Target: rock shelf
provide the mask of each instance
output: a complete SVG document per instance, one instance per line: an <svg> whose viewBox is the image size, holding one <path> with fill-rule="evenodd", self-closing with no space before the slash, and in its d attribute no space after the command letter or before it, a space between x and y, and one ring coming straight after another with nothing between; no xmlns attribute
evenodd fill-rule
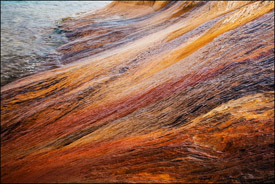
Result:
<svg viewBox="0 0 275 184"><path fill-rule="evenodd" d="M115 1L96 12L65 20L60 29L64 30L70 41L57 49L63 54L62 61L66 66L23 78L2 87L1 92L1 182L7 183L95 182L188 183L211 183L215 182L236 183L248 182L269 183L274 181L274 1L125 1L119 2Z"/></svg>

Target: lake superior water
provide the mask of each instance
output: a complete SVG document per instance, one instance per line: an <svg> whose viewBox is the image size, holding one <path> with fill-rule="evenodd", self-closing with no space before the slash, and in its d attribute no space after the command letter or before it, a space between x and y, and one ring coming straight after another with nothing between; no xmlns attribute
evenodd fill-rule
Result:
<svg viewBox="0 0 275 184"><path fill-rule="evenodd" d="M60 61L60 54L55 51L56 48L62 44L66 43L67 40L64 34L57 29L63 18L78 16L79 14L93 11L110 3L110 1L1 1L1 87L8 83L15 80L29 75L61 66Z"/></svg>

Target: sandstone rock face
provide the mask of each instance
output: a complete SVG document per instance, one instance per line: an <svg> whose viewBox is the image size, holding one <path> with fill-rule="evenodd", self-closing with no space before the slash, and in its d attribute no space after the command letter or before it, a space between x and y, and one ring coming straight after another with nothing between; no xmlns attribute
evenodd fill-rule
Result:
<svg viewBox="0 0 275 184"><path fill-rule="evenodd" d="M27 182L141 182L165 182L199 183L222 182L239 183L244 182L270 183L274 181L274 1L208 1L192 1L183 2L149 1L144 3L130 3L114 2L95 13L64 21L62 26L66 31L70 42L58 48L63 54L62 62L69 65L21 79L7 85L1 89L1 181L18 183Z"/></svg>

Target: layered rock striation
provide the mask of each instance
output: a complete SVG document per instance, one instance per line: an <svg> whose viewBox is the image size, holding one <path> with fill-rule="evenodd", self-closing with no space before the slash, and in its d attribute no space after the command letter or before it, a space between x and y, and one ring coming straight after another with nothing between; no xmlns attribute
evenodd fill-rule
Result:
<svg viewBox="0 0 275 184"><path fill-rule="evenodd" d="M26 182L144 182L165 182L199 183L222 182L253 182L268 183L274 181L274 2L267 1L131 1L129 2L114 2L96 12L65 20L62 25L70 41L57 49L63 54L62 60L64 67L33 75L8 84L1 89L1 182L21 183Z"/></svg>

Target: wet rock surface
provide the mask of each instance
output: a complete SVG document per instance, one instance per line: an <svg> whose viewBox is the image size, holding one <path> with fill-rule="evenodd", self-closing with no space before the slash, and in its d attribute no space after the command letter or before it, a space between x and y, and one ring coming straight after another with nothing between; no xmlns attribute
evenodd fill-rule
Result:
<svg viewBox="0 0 275 184"><path fill-rule="evenodd" d="M274 179L274 2L269 1L258 2L243 1L229 2L214 1L206 2L184 2L146 1L144 2L115 2L94 13L64 21L63 27L70 42L58 48L63 55L64 67L37 74L18 80L3 87L1 91L1 182L7 182L154 182L209 183L213 182L232 183L272 183Z"/></svg>

